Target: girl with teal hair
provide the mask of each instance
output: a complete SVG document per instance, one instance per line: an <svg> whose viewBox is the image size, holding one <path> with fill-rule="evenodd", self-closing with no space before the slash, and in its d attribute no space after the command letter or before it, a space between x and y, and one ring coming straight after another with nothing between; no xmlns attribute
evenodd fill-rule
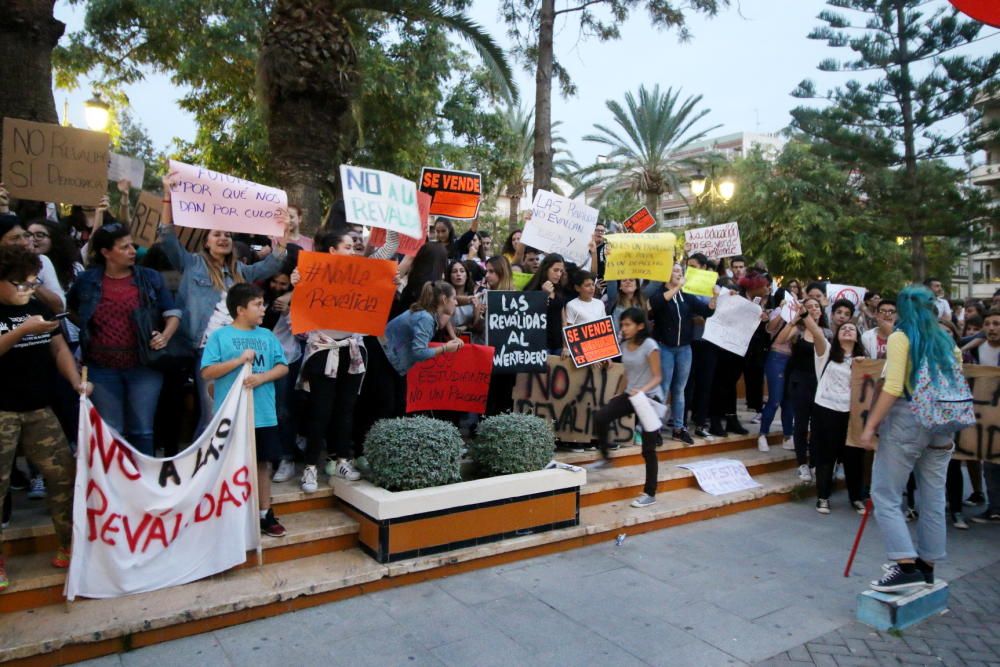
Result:
<svg viewBox="0 0 1000 667"><path fill-rule="evenodd" d="M871 587L880 592L903 593L934 584L934 563L946 556L945 492L947 469L953 448L952 435L936 435L921 425L910 405L910 393L917 384L917 375L925 364L933 383L952 383L956 364L960 365L960 353L947 333L939 326L935 298L932 292L924 286L912 285L901 291L897 299L898 318L895 332L889 335L883 388L872 408L860 440L862 446L873 449L876 429L880 435L872 473L871 494L875 516L880 527L890 560L895 561ZM902 494L911 471L915 476L918 489L918 510L917 543L914 547L902 510Z"/></svg>

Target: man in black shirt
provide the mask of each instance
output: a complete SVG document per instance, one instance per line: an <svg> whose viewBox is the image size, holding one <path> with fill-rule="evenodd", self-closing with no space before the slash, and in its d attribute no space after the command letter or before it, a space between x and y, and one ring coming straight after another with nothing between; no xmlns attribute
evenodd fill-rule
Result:
<svg viewBox="0 0 1000 667"><path fill-rule="evenodd" d="M16 451L19 445L27 458L40 470L49 488L48 502L60 548L51 562L54 567L65 568L69 565L72 524L72 499L75 469L68 443L58 421L50 408L53 370L57 369L73 386L89 394L93 387L81 381L74 358L60 332L59 323L48 308L33 298L41 263L36 255L21 247L0 247L0 377L4 378L0 386L0 498L7 494ZM0 593L9 586L4 563L0 558Z"/></svg>

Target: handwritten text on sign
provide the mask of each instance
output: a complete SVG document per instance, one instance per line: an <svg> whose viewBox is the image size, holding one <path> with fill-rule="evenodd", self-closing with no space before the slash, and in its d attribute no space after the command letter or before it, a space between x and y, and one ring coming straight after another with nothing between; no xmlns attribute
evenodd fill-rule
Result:
<svg viewBox="0 0 1000 667"><path fill-rule="evenodd" d="M678 467L690 470L695 476L702 490L712 495L720 495L760 487L761 484L753 480L742 461L731 459L714 459L686 464L678 464Z"/></svg>
<svg viewBox="0 0 1000 667"><path fill-rule="evenodd" d="M486 343L494 347L494 373L505 374L544 370L547 362L546 337L547 315L547 294L540 291L522 292L489 290L487 294Z"/></svg>
<svg viewBox="0 0 1000 667"><path fill-rule="evenodd" d="M872 406L880 391L879 381L882 376L885 360L861 359L853 359L851 367L851 392L850 413L846 443L850 446L859 446L860 438Z"/></svg>
<svg viewBox="0 0 1000 667"><path fill-rule="evenodd" d="M397 253L413 258L426 241L427 235L427 225L431 200L430 196L422 192L417 192L417 199L421 222L420 230L422 235L418 238L412 237L399 233ZM369 243L372 247L382 247L387 241L387 230L383 228L373 227L370 234Z"/></svg>
<svg viewBox="0 0 1000 667"><path fill-rule="evenodd" d="M301 279L294 292L290 313L293 333L298 334L320 329L331 329L371 335L383 335L395 292L396 265L394 261L302 251L298 256L298 269Z"/></svg>
<svg viewBox="0 0 1000 667"><path fill-rule="evenodd" d="M564 442L590 442L594 435L593 414L615 396L624 392L626 381L621 364L593 365L578 369L565 360L549 355L547 368L544 372L518 374L513 396L516 412L533 414L553 422L557 439ZM634 414L612 422L609 432L609 443L630 444L634 435L635 421Z"/></svg>
<svg viewBox="0 0 1000 667"><path fill-rule="evenodd" d="M588 365L620 356L620 349L611 317L606 317L592 322L564 327L564 336L570 356L578 368Z"/></svg>
<svg viewBox="0 0 1000 667"><path fill-rule="evenodd" d="M561 254L568 260L581 265L589 255L589 247L598 218L598 211L591 207L545 190L537 190L532 207L532 216L524 228L520 243L551 253Z"/></svg>
<svg viewBox="0 0 1000 667"><path fill-rule="evenodd" d="M285 229L280 219L287 210L287 196L284 191L204 168L170 160L169 171L178 175L171 188L172 212L175 225L211 230L216 229L239 233L257 234L275 237L284 237Z"/></svg>
<svg viewBox="0 0 1000 667"><path fill-rule="evenodd" d="M761 307L738 295L731 295L726 289L717 298L717 305L714 315L706 319L703 339L739 356L745 356L751 339L759 324L762 311Z"/></svg>
<svg viewBox="0 0 1000 667"><path fill-rule="evenodd" d="M711 258L721 258L742 255L742 249L738 225L735 221L728 223L695 229L690 229L684 232L684 242L685 252L689 255L696 253L702 253Z"/></svg>
<svg viewBox="0 0 1000 667"><path fill-rule="evenodd" d="M414 182L387 172L341 164L340 171L347 222L392 230L414 238L420 238L422 225L417 200L417 188Z"/></svg>
<svg viewBox="0 0 1000 667"><path fill-rule="evenodd" d="M667 282L670 278L673 265L676 238L673 233L653 233L640 235L634 234L613 234L605 237L611 250L606 259L605 278L609 280L628 279L647 279Z"/></svg>
<svg viewBox="0 0 1000 667"><path fill-rule="evenodd" d="M130 222L130 230L133 242L143 247L150 247L157 241L157 232L162 213L162 199L160 195L143 191L132 211L132 218ZM203 246L208 230L184 227L173 227L180 244L189 252L198 253Z"/></svg>
<svg viewBox="0 0 1000 667"><path fill-rule="evenodd" d="M474 219L478 214L481 197L481 177L479 173L448 170L428 167L424 167L421 173L419 190L432 196L430 214L459 219Z"/></svg>
<svg viewBox="0 0 1000 667"><path fill-rule="evenodd" d="M656 223L655 219L647 207L642 207L623 221L623 227L627 233L642 233L652 228Z"/></svg>
<svg viewBox="0 0 1000 667"><path fill-rule="evenodd" d="M448 410L481 414L485 412L489 388L494 350L490 346L466 345L455 352L447 352L413 365L407 375L407 412L434 410ZM439 343L432 343L430 347L439 347Z"/></svg>
<svg viewBox="0 0 1000 667"><path fill-rule="evenodd" d="M246 551L259 543L259 524L254 507L254 478L251 467L256 465L252 448L253 428L250 415L252 394L242 388L248 369L244 369L203 434L183 452L165 460L140 455L104 422L88 399L81 400L73 516L73 553L64 593L71 601L77 596L106 598L182 584L225 570L246 561Z"/></svg>
<svg viewBox="0 0 1000 667"><path fill-rule="evenodd" d="M38 123L4 117L3 128L2 179L11 194L20 199L95 206L106 193L109 152L109 138L107 134L87 131L58 125Z"/></svg>

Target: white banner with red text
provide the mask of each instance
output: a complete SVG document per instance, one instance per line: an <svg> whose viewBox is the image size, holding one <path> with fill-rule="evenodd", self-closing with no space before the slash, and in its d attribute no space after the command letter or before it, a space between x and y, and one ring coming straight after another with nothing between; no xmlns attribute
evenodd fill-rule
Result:
<svg viewBox="0 0 1000 667"><path fill-rule="evenodd" d="M89 400L81 397L73 518L72 556L64 593L69 601L76 597L107 598L185 584L226 570L246 561L248 550L258 547L260 537L257 511L252 392L244 389L245 367L205 432L187 449L171 458L156 459L139 453L105 422Z"/></svg>

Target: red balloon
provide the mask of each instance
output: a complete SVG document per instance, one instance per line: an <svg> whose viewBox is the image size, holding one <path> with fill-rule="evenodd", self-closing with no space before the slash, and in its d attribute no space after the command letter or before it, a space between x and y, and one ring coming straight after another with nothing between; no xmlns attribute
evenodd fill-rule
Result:
<svg viewBox="0 0 1000 667"><path fill-rule="evenodd" d="M995 27L1000 27L1000 2L997 0L950 0L951 4L959 10L974 19Z"/></svg>

